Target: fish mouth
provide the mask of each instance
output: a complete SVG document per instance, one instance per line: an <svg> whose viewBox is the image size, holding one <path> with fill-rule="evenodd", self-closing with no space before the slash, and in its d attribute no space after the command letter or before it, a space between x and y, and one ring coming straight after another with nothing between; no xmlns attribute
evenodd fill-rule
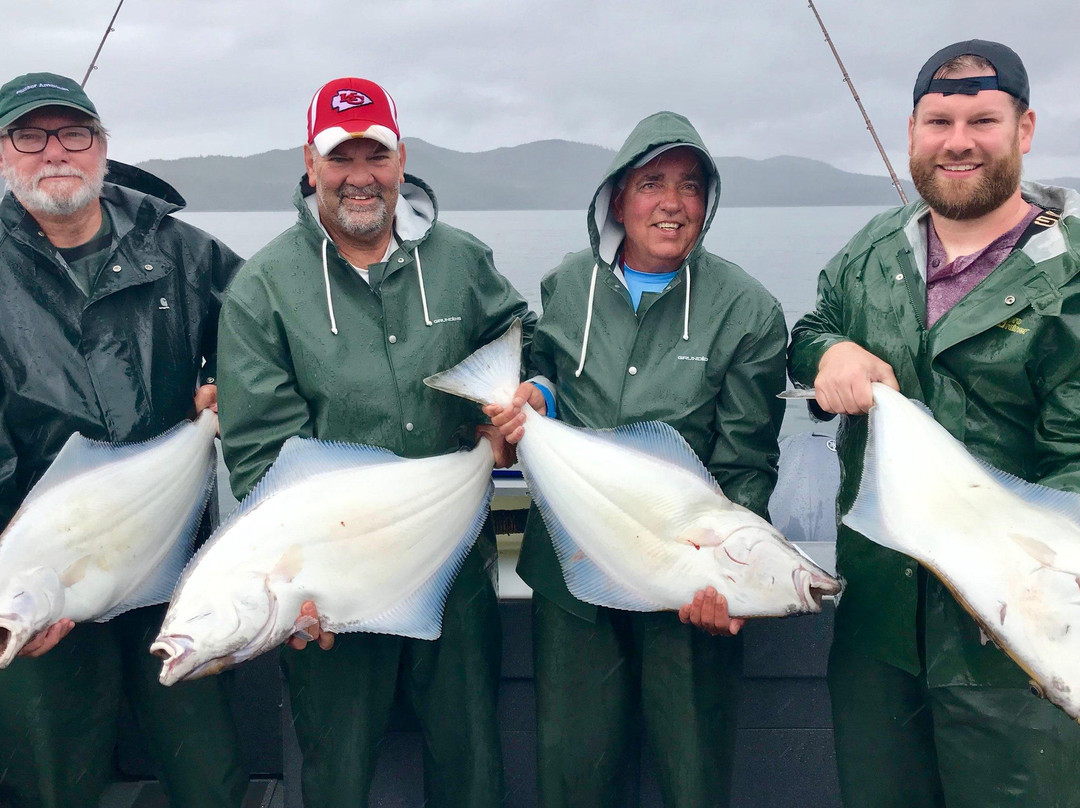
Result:
<svg viewBox="0 0 1080 808"><path fill-rule="evenodd" d="M806 569L798 569L793 572L794 585L804 608L811 613L820 613L822 609L822 601L824 597L837 595L840 590L840 583L829 576Z"/></svg>
<svg viewBox="0 0 1080 808"><path fill-rule="evenodd" d="M162 660L163 664L159 679L164 686L169 686L182 679L193 669L194 665L186 662L194 653L194 643L193 638L187 635L168 635L158 637L150 647L150 653Z"/></svg>
<svg viewBox="0 0 1080 808"><path fill-rule="evenodd" d="M0 670L8 667L22 648L31 637L31 632L27 631L25 624L14 615L0 615Z"/></svg>
<svg viewBox="0 0 1080 808"><path fill-rule="evenodd" d="M13 634L11 630L1 625L0 626L0 668L6 667L11 662L8 652L9 648L12 644Z"/></svg>

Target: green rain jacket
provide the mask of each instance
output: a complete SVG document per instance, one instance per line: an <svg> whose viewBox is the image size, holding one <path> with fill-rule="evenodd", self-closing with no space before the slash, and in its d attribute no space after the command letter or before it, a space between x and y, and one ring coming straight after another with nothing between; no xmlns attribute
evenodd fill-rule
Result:
<svg viewBox="0 0 1080 808"><path fill-rule="evenodd" d="M795 324L789 356L791 376L797 382L812 386L822 354L838 341L853 341L892 365L903 394L926 403L940 423L976 456L1027 481L1080 492L1080 196L1075 191L1024 183L1023 196L1034 204L1062 212L1061 222L1035 235L927 330L925 274L927 206L921 200L874 218L820 273L816 309ZM837 564L846 584L836 615L835 639L915 675L921 670L917 633L918 585L917 564L909 557L881 547L842 525L838 531ZM925 598L925 660L928 685L1023 686L1028 678L1002 651L981 641L980 629L936 578L929 576ZM868 418L845 418L837 440L842 473L837 512L843 515L853 503L861 476Z"/></svg>
<svg viewBox="0 0 1080 808"><path fill-rule="evenodd" d="M681 433L732 500L764 516L776 478L779 434L784 408L776 396L785 386L784 357L787 333L782 311L776 299L739 267L707 252L701 244L715 213L720 185L715 165L698 133L683 116L663 111L644 119L631 133L600 183L587 212L591 249L568 255L541 283L542 313L530 355L530 375L543 376L555 393L557 418L577 427L608 428L648 420L665 421ZM666 144L684 144L699 150L709 178L706 221L698 240L676 276L662 293L644 293L636 313L616 260L625 234L610 212L610 199L621 175L645 156ZM570 612L593 621L597 608L577 600L568 592L549 536L534 506L526 526L518 572L532 588ZM592 286L594 292L587 348L583 345ZM585 349L585 360L580 375L575 375Z"/></svg>
<svg viewBox="0 0 1080 808"><path fill-rule="evenodd" d="M374 444L406 457L431 456L472 444L474 427L483 418L475 404L426 387L422 378L453 366L521 318L528 341L537 320L523 299L495 269L490 250L472 235L438 222L435 194L421 181L406 174L395 213L394 230L400 244L387 261L369 266L370 286L341 256L319 223L314 190L303 180L293 199L299 211L298 222L259 251L244 266L228 289L221 313L219 401L223 451L236 497L243 498L271 465L285 440L293 435Z"/></svg>

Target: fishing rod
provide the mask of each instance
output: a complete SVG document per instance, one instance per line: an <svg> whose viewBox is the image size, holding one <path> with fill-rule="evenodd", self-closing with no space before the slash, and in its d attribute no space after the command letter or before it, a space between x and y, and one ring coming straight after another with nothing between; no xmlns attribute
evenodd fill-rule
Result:
<svg viewBox="0 0 1080 808"><path fill-rule="evenodd" d="M113 24L116 20L119 12L124 0L119 0L119 2L86 72L86 73L79 87L84 88L93 70L96 69L96 62L110 33L114 32Z"/></svg>
<svg viewBox="0 0 1080 808"><path fill-rule="evenodd" d="M830 48L855 101L863 117L867 127L887 168L891 180L903 203L907 205L908 201L900 182L882 145L849 75L833 42L812 0L808 0L809 5L824 35L826 41Z"/></svg>

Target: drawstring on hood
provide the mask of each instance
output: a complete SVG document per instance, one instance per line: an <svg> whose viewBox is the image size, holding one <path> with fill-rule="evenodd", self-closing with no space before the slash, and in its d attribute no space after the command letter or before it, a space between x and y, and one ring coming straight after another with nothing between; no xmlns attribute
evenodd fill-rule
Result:
<svg viewBox="0 0 1080 808"><path fill-rule="evenodd" d="M421 264L418 247L414 249L414 255L420 292L425 325L429 327L433 325L429 315L426 298L426 293L424 284Z"/></svg>
<svg viewBox="0 0 1080 808"><path fill-rule="evenodd" d="M331 325L331 333L337 335L338 331L334 312L330 286L327 258L327 250L328 238L323 238L321 247L322 263L327 303L328 312Z"/></svg>
<svg viewBox="0 0 1080 808"><path fill-rule="evenodd" d="M588 342L592 316L596 282L599 263L594 263L590 281L586 320L584 331L579 364L575 372L575 377L580 377L583 370L586 358Z"/></svg>
<svg viewBox="0 0 1080 808"><path fill-rule="evenodd" d="M407 242L412 242L412 252L416 265L417 276L425 325L429 327L433 325L429 313L418 244L425 239L437 220L437 205L433 194L425 184L416 178L406 174L405 182L401 183L393 220L394 233L404 247ZM322 269L331 334L338 335L338 331L333 305L327 254L328 246L332 241L319 216L317 198L305 177L294 198L302 219L308 214L322 237L321 245Z"/></svg>
<svg viewBox="0 0 1080 808"><path fill-rule="evenodd" d="M626 286L626 281L616 262L625 237L625 229L612 215L611 203L619 191L618 182L630 170L644 165L670 149L686 146L692 147L700 153L703 170L708 178L705 220L697 240L686 257L681 268L685 280L683 340L689 340L689 328L692 258L702 247L705 235L714 216L720 191L720 179L714 162L699 134L685 117L671 112L660 112L645 118L633 130L608 169L591 202L588 213L588 228L595 261L590 282L587 312L578 367L574 375L580 378L586 359L598 271L602 263Z"/></svg>

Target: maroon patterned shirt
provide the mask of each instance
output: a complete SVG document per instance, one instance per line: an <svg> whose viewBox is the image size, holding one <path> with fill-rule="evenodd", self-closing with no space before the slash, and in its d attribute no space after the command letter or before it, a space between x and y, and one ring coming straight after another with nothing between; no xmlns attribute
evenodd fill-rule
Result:
<svg viewBox="0 0 1080 808"><path fill-rule="evenodd" d="M1022 221L981 250L970 255L960 256L948 264L947 254L936 232L932 217L928 217L927 236L927 328L932 327L934 323L990 274L1011 252L1030 224L1042 211L1039 207L1029 204L1029 210Z"/></svg>

